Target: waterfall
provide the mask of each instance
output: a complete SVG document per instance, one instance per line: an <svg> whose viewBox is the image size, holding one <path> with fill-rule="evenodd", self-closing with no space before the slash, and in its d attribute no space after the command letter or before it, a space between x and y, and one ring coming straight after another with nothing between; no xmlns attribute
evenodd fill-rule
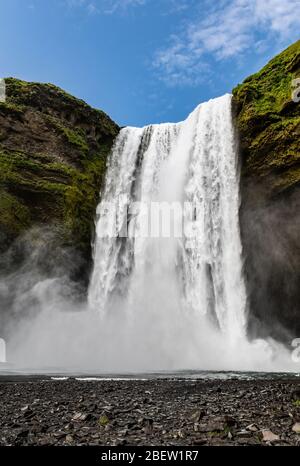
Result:
<svg viewBox="0 0 300 466"><path fill-rule="evenodd" d="M141 129L128 127L122 129L115 143L108 166L106 182L97 211L96 236L94 252L94 268L90 283L89 296L90 306L100 312L104 319L115 318L121 319L134 331L147 333L139 336L143 340L153 331L159 337L161 350L167 352L171 345L183 345L186 351L189 344L183 339L194 340L204 337L204 328L217 328L230 344L246 336L246 294L242 270L242 251L239 227L239 174L231 107L231 95L226 95L198 106L183 123L152 125ZM160 230L167 222L161 220L164 212L172 225L166 235ZM153 206L160 209L158 215L148 215L154 211Z"/></svg>
<svg viewBox="0 0 300 466"><path fill-rule="evenodd" d="M231 108L231 95L226 95L198 106L186 121L176 124L151 125L144 128L125 128L120 131L108 161L105 185L97 209L94 266L89 288L88 304L71 300L73 290L56 278L38 281L27 294L18 296L18 303L25 301L37 303L40 311L34 318L21 321L8 340L9 356L15 367L54 372L53 367L63 372L84 373L138 373L162 371L218 370L297 371L288 349L271 338L251 340L247 338L247 303L243 272L242 250L239 227L239 171ZM0 363L5 360L5 344L0 338Z"/></svg>

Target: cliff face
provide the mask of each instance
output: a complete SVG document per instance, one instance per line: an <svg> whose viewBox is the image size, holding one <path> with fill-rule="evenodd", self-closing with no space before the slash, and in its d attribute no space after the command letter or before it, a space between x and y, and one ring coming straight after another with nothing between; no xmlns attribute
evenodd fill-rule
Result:
<svg viewBox="0 0 300 466"><path fill-rule="evenodd" d="M119 128L105 113L91 108L82 101L71 96L53 85L32 83L6 78L6 103L0 103L0 252L6 251L15 239L34 227L51 227L53 246L72 247L82 259L85 269L91 257L91 240L95 211L106 165L106 159ZM41 242L43 234L32 235L32 241ZM49 235L45 233L45 242L49 241Z"/></svg>
<svg viewBox="0 0 300 466"><path fill-rule="evenodd" d="M300 40L274 59L258 73L248 78L233 91L237 126L240 137L242 203L241 208L241 226L245 256L245 267L249 291L250 317L250 330L265 334L264 324L271 329L275 336L290 338L283 328L296 336L300 336L300 109L300 103L296 103L292 98L292 80L300 77Z"/></svg>
<svg viewBox="0 0 300 466"><path fill-rule="evenodd" d="M52 85L30 83L8 78L6 82L7 101L0 104L0 274L6 273L7 265L20 262L27 257L18 286L24 286L24 272L33 282L32 269L39 275L41 266L58 268L58 262L76 275L87 274L90 263L94 216L106 164L106 159L119 128L108 116ZM249 331L264 336L272 331L275 337L290 339L291 334L300 337L300 116L300 104L292 101L292 80L300 76L300 40L270 62L263 70L247 79L233 91L236 123L240 138L241 174L241 228L245 257L245 269L249 295L250 316ZM2 308L9 308L11 292L0 298ZM11 275L11 289L17 288L15 276Z"/></svg>

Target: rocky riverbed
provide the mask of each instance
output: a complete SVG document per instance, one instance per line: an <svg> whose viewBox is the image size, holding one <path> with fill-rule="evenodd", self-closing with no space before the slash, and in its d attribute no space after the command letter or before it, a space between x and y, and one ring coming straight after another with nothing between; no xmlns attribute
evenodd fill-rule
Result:
<svg viewBox="0 0 300 466"><path fill-rule="evenodd" d="M0 445L189 445L300 445L300 381L294 380L181 380L175 379L82 381L71 378L66 380L45 380L33 379L16 381L0 378Z"/></svg>

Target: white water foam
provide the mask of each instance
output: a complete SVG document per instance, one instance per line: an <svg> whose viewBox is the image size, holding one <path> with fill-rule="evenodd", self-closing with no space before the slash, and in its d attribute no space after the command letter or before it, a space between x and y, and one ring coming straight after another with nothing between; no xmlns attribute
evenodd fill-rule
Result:
<svg viewBox="0 0 300 466"><path fill-rule="evenodd" d="M97 232L94 255L94 267L89 290L89 306L79 306L74 313L74 303L68 302L55 292L55 281L49 280L36 284L30 296L40 303L41 312L34 320L23 324L10 343L12 361L18 366L66 368L87 374L157 371L169 371L185 369L210 370L299 371L299 367L292 361L288 350L272 340L249 342L247 338L247 303L243 272L242 250L239 227L239 174L231 109L231 95L225 96L200 105L183 123L154 125L143 128L124 128L119 134L109 161L105 186L98 209ZM175 223L183 222L193 234L180 237L158 237L139 235L143 227L143 211L138 209L129 219L126 203L130 205L137 201L148 205L154 202L198 205L196 212L183 211L182 218L176 218ZM127 224L132 234L127 237L117 237L111 234L116 228L120 231ZM117 204L117 209L106 209L107 205L120 198L126 202ZM160 226L154 222L153 228Z"/></svg>

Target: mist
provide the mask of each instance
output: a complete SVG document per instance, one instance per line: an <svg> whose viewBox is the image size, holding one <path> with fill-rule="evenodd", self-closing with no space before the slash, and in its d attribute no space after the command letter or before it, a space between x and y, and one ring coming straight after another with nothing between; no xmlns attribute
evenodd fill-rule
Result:
<svg viewBox="0 0 300 466"><path fill-rule="evenodd" d="M258 184L254 179L244 180L242 195L241 218L241 228L245 261L245 271L250 309L248 331L253 336L259 336L263 338L270 335L288 344L295 338L300 335L300 325L298 317L300 297L300 277L299 273L300 255L299 242L300 220L299 189L290 192L286 191L270 199L270 185L275 182L271 177L267 177Z"/></svg>
<svg viewBox="0 0 300 466"><path fill-rule="evenodd" d="M1 327L0 337L4 337L7 345L8 370L29 373L68 373L89 374L189 370L284 371L299 371L298 365L292 361L290 349L272 338L246 340L242 339L233 343L222 334L213 320L181 308L176 290L170 293L170 283L157 277L157 281L146 289L146 293L139 295L135 302L128 303L119 296L114 299L107 314L103 314L89 306L86 293L81 285L69 275L81 265L80 259L69 249L60 248L55 260L51 259L51 263L46 263L45 257L53 257L53 244L56 232L48 229L36 229L28 233L1 258L2 264L6 264L6 273L2 273L0 283ZM12 268L10 262L18 250L19 264ZM167 317L172 315L172 321Z"/></svg>
<svg viewBox="0 0 300 466"><path fill-rule="evenodd" d="M88 292L79 278L82 260L74 248L59 246L56 241L55 228L31 230L1 257L0 295L2 336L7 342L7 362L12 371L91 374L191 370L266 371L300 371L291 356L291 348L274 338L271 326L262 333L257 325L247 332L246 325L252 315L247 304L247 288L244 283L242 251L239 228L239 182L231 114L231 98L227 95L198 107L185 122L178 125L157 125L143 129L131 128L123 129L117 139L108 169L105 191L102 195L103 202L125 194L131 202L136 198L149 201L180 201L198 198L202 207L200 216L189 220L197 234L192 248L188 248L184 242L155 238L138 240L111 238L105 234L98 236L95 243L94 268ZM115 215L110 211L98 218L97 231L106 233L106 228L115 222ZM261 260L258 268L262 274L268 269ZM124 209L118 212L118 221L123 224ZM279 263L286 257L284 251ZM250 296L254 289L251 284Z"/></svg>
<svg viewBox="0 0 300 466"><path fill-rule="evenodd" d="M38 281L27 292L27 298L35 301L35 312L32 316L25 302L22 310L27 316L7 327L7 358L12 370L29 372L60 373L115 373L180 370L184 369L203 370L270 371L296 371L300 368L292 361L290 351L281 344L272 339L248 341L244 340L238 341L233 345L215 326L204 317L199 317L195 327L195 315L192 319L179 312L174 315L173 324L160 318L161 306L173 306L173 300L162 302L149 301L150 296L146 296L148 304L133 322L120 306L110 310L112 314L104 317L89 308L87 303L76 303L65 296L73 290L73 285L65 283L62 288L61 279L52 278ZM17 300L20 307L20 295Z"/></svg>

